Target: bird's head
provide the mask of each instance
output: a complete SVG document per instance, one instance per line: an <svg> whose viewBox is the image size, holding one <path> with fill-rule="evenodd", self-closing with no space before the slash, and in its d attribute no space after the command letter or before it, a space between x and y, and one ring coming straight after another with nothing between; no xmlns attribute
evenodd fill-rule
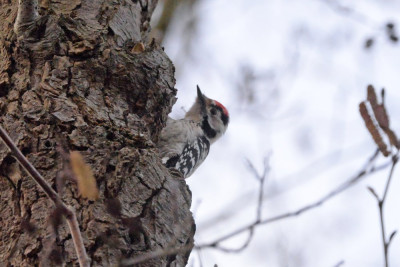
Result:
<svg viewBox="0 0 400 267"><path fill-rule="evenodd" d="M205 134L210 141L210 144L214 142L225 133L229 123L229 114L227 109L219 102L215 100L211 99L207 97L203 94L197 85L197 97L195 102L191 108L186 114L185 118L190 119L194 121L199 122Z"/></svg>

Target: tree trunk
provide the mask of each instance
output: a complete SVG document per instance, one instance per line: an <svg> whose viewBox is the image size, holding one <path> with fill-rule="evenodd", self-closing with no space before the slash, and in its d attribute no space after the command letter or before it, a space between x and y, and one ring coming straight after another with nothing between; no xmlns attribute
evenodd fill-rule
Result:
<svg viewBox="0 0 400 267"><path fill-rule="evenodd" d="M173 65L163 50L154 43L143 47L150 30L149 22L157 0L116 1L102 0L40 1L39 19L17 38L13 26L17 12L17 1L2 0L0 12L0 122L23 153L59 193L67 204L75 209L88 255L92 261L92 266L115 266L121 259L130 258L162 248L193 246L194 224L190 210L191 194L184 180L175 180L161 163L154 145L172 107L176 94ZM0 141L0 266L44 266L77 265L77 258L69 231L64 221L58 228L59 215L54 210L54 206L42 191L15 160L4 144ZM91 201L80 197L75 181L67 180L63 183L65 169L67 165L62 147L80 151L88 164L92 167L100 194L99 200ZM164 256L144 262L140 266L185 266L189 254L190 250L176 255Z"/></svg>

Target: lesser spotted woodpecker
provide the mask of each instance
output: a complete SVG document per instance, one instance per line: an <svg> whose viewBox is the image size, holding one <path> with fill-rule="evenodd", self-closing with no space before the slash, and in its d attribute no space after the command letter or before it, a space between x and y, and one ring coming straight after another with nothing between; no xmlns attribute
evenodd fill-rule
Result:
<svg viewBox="0 0 400 267"><path fill-rule="evenodd" d="M161 132L158 144L157 145L163 164L168 168L178 171L180 176L187 178L193 174L193 173L205 159L209 152L210 146L225 133L229 122L229 114L227 110L222 104L215 100L207 98L200 90L197 85L197 97L194 104L186 114L184 118L179 120L175 120L169 117L167 120L166 126Z"/></svg>

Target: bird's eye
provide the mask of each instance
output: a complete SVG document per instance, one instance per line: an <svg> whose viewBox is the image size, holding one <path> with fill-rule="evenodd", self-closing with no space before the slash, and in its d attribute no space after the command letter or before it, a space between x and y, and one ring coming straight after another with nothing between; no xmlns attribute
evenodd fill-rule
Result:
<svg viewBox="0 0 400 267"><path fill-rule="evenodd" d="M210 111L212 115L216 115L217 112L215 108L211 108L211 110Z"/></svg>

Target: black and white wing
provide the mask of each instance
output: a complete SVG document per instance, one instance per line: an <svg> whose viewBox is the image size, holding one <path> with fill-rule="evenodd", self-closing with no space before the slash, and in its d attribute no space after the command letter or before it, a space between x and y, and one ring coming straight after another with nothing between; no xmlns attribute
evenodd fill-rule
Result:
<svg viewBox="0 0 400 267"><path fill-rule="evenodd" d="M166 127L162 130L158 146L163 164L168 168L172 168L179 171L183 176L185 178L189 177L204 160L208 155L210 147L210 143L203 133L199 125L194 122L185 119L179 120L168 119Z"/></svg>

